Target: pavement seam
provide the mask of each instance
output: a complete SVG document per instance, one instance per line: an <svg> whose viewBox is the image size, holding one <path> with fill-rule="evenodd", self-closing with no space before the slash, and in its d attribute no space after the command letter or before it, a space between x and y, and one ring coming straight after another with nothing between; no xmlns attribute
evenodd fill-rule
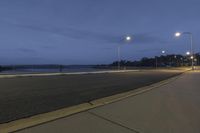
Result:
<svg viewBox="0 0 200 133"><path fill-rule="evenodd" d="M88 113L96 117L111 123L115 125L119 126L128 130L135 133L140 133L142 132L138 131L137 130L126 126L120 123L116 122L104 117L93 112L87 111Z"/></svg>

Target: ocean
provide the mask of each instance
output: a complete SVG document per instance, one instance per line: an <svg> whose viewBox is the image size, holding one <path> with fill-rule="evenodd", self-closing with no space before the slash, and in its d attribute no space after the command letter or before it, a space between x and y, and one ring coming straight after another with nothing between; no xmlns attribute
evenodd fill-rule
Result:
<svg viewBox="0 0 200 133"><path fill-rule="evenodd" d="M43 68L35 67L35 68L33 67L17 68L9 70L1 71L0 74L22 74L26 73L24 74L29 73L59 73L61 72L66 73L81 72L86 72L101 71L106 69L98 69L91 66L69 66L71 67L67 67L59 68L60 67L54 68L56 67L51 68L45 67L46 68L42 67Z"/></svg>

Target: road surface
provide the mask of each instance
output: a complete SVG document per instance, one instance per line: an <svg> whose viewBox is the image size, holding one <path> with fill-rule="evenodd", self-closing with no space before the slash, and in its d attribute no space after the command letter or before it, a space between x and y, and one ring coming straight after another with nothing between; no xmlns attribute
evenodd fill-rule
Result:
<svg viewBox="0 0 200 133"><path fill-rule="evenodd" d="M87 111L64 118L30 128L17 132L18 133L42 133L44 132L53 133L57 132L62 133L114 133L200 133L200 86L200 71L196 72L189 72L183 75L179 78L170 83L154 89L145 93L138 95L110 104Z"/></svg>
<svg viewBox="0 0 200 133"><path fill-rule="evenodd" d="M31 116L42 113L48 112L70 106L75 105L115 94L131 90L154 83L171 77L180 73L180 71L146 71L134 72L112 73L90 74L77 75L49 76L23 77L7 78L0 78L0 123L3 123Z"/></svg>

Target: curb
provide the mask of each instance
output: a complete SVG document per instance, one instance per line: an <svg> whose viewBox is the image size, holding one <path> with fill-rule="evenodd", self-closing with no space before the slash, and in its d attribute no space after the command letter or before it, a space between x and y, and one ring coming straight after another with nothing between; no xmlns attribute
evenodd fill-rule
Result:
<svg viewBox="0 0 200 133"><path fill-rule="evenodd" d="M36 115L31 117L18 120L14 121L8 123L0 124L0 132L3 133L8 133L13 132L30 127L38 125L44 123L48 122L61 118L74 114L80 112L93 108L92 107L89 103L84 103L79 105L66 108L55 111L54 111L47 113Z"/></svg>
<svg viewBox="0 0 200 133"><path fill-rule="evenodd" d="M152 90L167 84L181 77L183 75L181 74L179 75L178 75L174 77L172 77L168 79L161 81L157 83L156 83L146 86L136 89L126 92L118 94L103 98L91 101L90 103L89 101L90 104L95 105L101 106L112 103L120 101L130 97L135 96L140 94L145 93Z"/></svg>
<svg viewBox="0 0 200 133"><path fill-rule="evenodd" d="M134 96L150 91L159 87L167 84L181 77L187 71L183 72L183 73L171 78L153 84L148 86L142 87L137 89L122 93L114 95L99 99L91 101L90 102L77 105L54 111L47 113L37 115L27 118L25 118L14 121L8 123L0 124L0 130L2 133L6 133L13 132L38 125L52 121L72 115L78 113L82 112L98 107L102 106L119 101L123 100L130 97Z"/></svg>
<svg viewBox="0 0 200 133"><path fill-rule="evenodd" d="M116 70L113 70L109 71L102 71L86 72L79 72L63 73L43 73L27 74L22 74L6 75L0 75L0 78L8 78L23 77L28 77L43 76L57 76L72 75L78 75L93 74L99 74L110 73L114 73L129 72L138 72L141 70L119 70L121 71Z"/></svg>

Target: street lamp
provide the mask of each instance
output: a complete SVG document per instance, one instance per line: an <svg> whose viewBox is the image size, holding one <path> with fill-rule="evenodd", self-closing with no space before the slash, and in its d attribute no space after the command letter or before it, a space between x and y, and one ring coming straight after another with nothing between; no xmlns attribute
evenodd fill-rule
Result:
<svg viewBox="0 0 200 133"><path fill-rule="evenodd" d="M186 51L186 55L190 55L190 54L189 50L187 53Z"/></svg>
<svg viewBox="0 0 200 133"><path fill-rule="evenodd" d="M176 37L180 37L181 35L181 33L180 32L176 32L175 35Z"/></svg>
<svg viewBox="0 0 200 133"><path fill-rule="evenodd" d="M167 52L163 50L162 53L163 54L165 54Z"/></svg>
<svg viewBox="0 0 200 133"><path fill-rule="evenodd" d="M118 46L118 70L120 70L120 67L121 63L120 65L121 59L120 51L121 53L120 49L121 51L121 46L123 44L121 44L119 45ZM132 38L131 36L127 36L123 38L123 42L129 42L133 39Z"/></svg>
<svg viewBox="0 0 200 133"><path fill-rule="evenodd" d="M129 36L127 36L126 39L126 41L131 41L132 38Z"/></svg>
<svg viewBox="0 0 200 133"><path fill-rule="evenodd" d="M190 36L190 44L191 42L190 46L191 44L190 49L190 53L187 53L190 55L191 54L192 57L194 53L192 52L194 52L193 49L193 34L190 32L185 32L179 33L181 32L176 32L175 35L175 37L179 37L184 34L186 34ZM191 58L192 62L192 70L194 70L194 58Z"/></svg>
<svg viewBox="0 0 200 133"><path fill-rule="evenodd" d="M158 67L158 61L157 56L155 56L156 66L156 70ZM164 54L167 52L164 50L162 50L161 53Z"/></svg>

